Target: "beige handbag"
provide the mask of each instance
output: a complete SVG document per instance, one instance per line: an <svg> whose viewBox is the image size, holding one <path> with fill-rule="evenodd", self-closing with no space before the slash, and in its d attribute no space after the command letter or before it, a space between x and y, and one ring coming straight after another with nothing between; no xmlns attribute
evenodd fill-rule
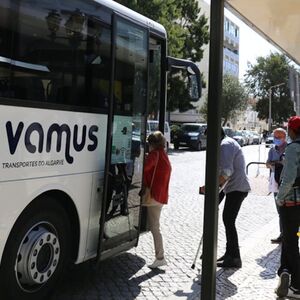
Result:
<svg viewBox="0 0 300 300"><path fill-rule="evenodd" d="M142 196L142 206L155 206L161 204L158 202L152 197L151 192L152 187L154 178L156 171L158 163L159 157L159 152L158 154L157 161L155 167L152 177L150 187L146 187L143 195Z"/></svg>

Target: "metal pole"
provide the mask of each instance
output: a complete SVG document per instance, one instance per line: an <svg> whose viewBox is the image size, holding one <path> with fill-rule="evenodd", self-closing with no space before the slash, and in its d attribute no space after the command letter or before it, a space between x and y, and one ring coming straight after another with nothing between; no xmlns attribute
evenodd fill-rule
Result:
<svg viewBox="0 0 300 300"><path fill-rule="evenodd" d="M295 94L296 102L296 115L298 115L299 117L300 113L300 102L299 87L299 78L298 73L297 71L295 76L296 78L296 96Z"/></svg>
<svg viewBox="0 0 300 300"><path fill-rule="evenodd" d="M261 154L260 151L261 153L261 145L259 142L258 151L258 162L260 162L260 158ZM259 164L257 164L257 168L256 177L258 177L260 173L259 166Z"/></svg>
<svg viewBox="0 0 300 300"><path fill-rule="evenodd" d="M201 284L201 300L214 300L216 296L216 260L217 244L218 210L219 194L218 187L219 183L218 176L220 143L221 113L222 73L223 75L223 38L224 16L224 0L215 0L211 2L210 25L209 74L208 99L208 122L207 139L206 172L205 183L206 189L205 194L204 215L203 238L203 254Z"/></svg>
<svg viewBox="0 0 300 300"><path fill-rule="evenodd" d="M274 85L269 88L269 112L268 127L269 132L271 132L272 128L272 124L271 111L271 103L272 97L271 92L273 87L274 88L281 86L285 84L285 82L284 82L282 83L281 83ZM299 92L299 88L298 86L298 90Z"/></svg>
<svg viewBox="0 0 300 300"><path fill-rule="evenodd" d="M272 128L271 115L271 99L272 101L271 88L273 87L270 87L269 90L269 111L268 126L268 130L270 134Z"/></svg>

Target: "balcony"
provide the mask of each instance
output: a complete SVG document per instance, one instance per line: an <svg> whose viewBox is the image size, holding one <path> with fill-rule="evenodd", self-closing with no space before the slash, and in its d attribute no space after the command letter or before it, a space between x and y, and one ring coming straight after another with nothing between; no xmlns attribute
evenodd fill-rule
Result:
<svg viewBox="0 0 300 300"><path fill-rule="evenodd" d="M226 48L223 49L223 53L224 57L226 55L229 59L230 61L234 60L232 61L236 62L236 64L239 64L239 55L235 53L234 52L229 50Z"/></svg>

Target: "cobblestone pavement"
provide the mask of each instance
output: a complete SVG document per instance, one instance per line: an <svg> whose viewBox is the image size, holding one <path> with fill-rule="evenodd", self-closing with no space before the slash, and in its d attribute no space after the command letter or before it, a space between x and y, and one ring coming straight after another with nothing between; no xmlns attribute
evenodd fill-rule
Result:
<svg viewBox="0 0 300 300"><path fill-rule="evenodd" d="M103 262L98 268L94 262L89 262L75 267L71 273L57 289L51 300L73 300L146 299L200 299L201 260L197 261L196 269L192 270L191 266L202 234L203 210L203 196L199 196L197 192L199 185L204 183L205 161L205 151L195 152L180 150L169 153L173 169L170 190L170 203L163 209L162 218L162 229L168 265L158 270L151 270L146 266L153 261L153 244L151 235L148 233L141 236L138 247L120 255ZM279 262L280 247L270 244L270 238L276 237L278 233L278 219L273 197L266 195L267 173L265 169L261 170L259 176L254 180L256 169L252 167L250 174L253 190L244 201L237 222L243 265L240 270L217 270L217 299L233 299L254 300L276 299L274 292L277 283L276 272ZM220 204L220 211L218 241L218 256L222 255L225 247L225 238L221 215L224 204ZM257 146L249 146L244 148L248 162L257 160ZM264 162L267 150L262 147L260 160Z"/></svg>

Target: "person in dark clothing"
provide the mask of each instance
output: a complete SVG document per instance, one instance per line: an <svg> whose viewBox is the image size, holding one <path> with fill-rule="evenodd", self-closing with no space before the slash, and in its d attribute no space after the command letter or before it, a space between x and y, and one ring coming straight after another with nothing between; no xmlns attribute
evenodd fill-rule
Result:
<svg viewBox="0 0 300 300"><path fill-rule="evenodd" d="M278 271L279 281L277 289L275 291L278 297L286 297L294 299L300 299L300 259L298 242L299 236L298 238L300 222L300 177L300 116L294 116L289 119L288 124L288 134L292 141L286 148L284 165L281 178L278 194L276 200L277 204L280 208L280 217L282 225L283 236L280 267Z"/></svg>

